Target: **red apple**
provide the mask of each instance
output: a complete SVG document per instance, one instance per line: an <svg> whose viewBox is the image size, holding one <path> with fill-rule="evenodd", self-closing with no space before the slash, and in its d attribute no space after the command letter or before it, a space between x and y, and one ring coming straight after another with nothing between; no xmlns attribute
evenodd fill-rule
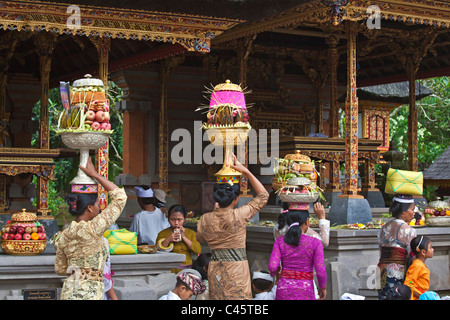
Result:
<svg viewBox="0 0 450 320"><path fill-rule="evenodd" d="M95 116L95 120L99 122L104 122L105 120L105 112L101 110L99 111L97 111Z"/></svg>
<svg viewBox="0 0 450 320"><path fill-rule="evenodd" d="M15 226L11 226L10 229L10 233L15 234L17 231L17 227Z"/></svg>
<svg viewBox="0 0 450 320"><path fill-rule="evenodd" d="M22 240L22 234L17 233L14 238L16 240Z"/></svg>
<svg viewBox="0 0 450 320"><path fill-rule="evenodd" d="M96 112L92 110L88 110L86 114L86 119L90 121L94 121L96 117Z"/></svg>
<svg viewBox="0 0 450 320"><path fill-rule="evenodd" d="M31 237L30 233L24 233L22 237L23 240L30 240L31 238Z"/></svg>
<svg viewBox="0 0 450 320"><path fill-rule="evenodd" d="M46 240L46 233L42 233L40 232L38 233L39 237L39 240Z"/></svg>
<svg viewBox="0 0 450 320"><path fill-rule="evenodd" d="M17 229L17 233L22 235L25 231L25 228L21 226L20 225Z"/></svg>
<svg viewBox="0 0 450 320"><path fill-rule="evenodd" d="M7 233L3 233L2 238L4 240L8 240L9 238L9 234Z"/></svg>
<svg viewBox="0 0 450 320"><path fill-rule="evenodd" d="M107 111L105 111L104 114L105 118L104 116L104 122L109 122L110 120L110 113Z"/></svg>
<svg viewBox="0 0 450 320"><path fill-rule="evenodd" d="M10 233L9 236L8 240L9 239L10 240L14 240L15 238L15 234Z"/></svg>
<svg viewBox="0 0 450 320"><path fill-rule="evenodd" d="M45 231L44 232L44 228L41 224L41 226L38 226L38 233L44 233Z"/></svg>
<svg viewBox="0 0 450 320"><path fill-rule="evenodd" d="M107 122L102 122L100 125L100 129L103 130L107 130L108 124Z"/></svg>
<svg viewBox="0 0 450 320"><path fill-rule="evenodd" d="M91 126L92 129L95 130L99 130L100 128L100 123L96 121L94 121Z"/></svg>

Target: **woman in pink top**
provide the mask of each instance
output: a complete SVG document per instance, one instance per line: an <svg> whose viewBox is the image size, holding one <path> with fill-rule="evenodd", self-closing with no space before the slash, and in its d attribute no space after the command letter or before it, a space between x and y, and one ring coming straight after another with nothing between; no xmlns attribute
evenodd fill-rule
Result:
<svg viewBox="0 0 450 320"><path fill-rule="evenodd" d="M271 275L275 276L281 264L281 271L277 285L276 300L315 300L314 287L313 278L315 269L318 282L320 301L326 297L326 283L327 279L324 261L324 250L321 241L304 233L308 230L309 213L306 211L298 211L290 210L286 216L289 229L284 236L278 237L274 244L268 267Z"/></svg>

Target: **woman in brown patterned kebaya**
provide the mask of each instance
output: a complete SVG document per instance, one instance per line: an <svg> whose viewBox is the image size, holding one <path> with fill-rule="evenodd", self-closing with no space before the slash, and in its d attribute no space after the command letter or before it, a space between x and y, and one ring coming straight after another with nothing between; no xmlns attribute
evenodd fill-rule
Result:
<svg viewBox="0 0 450 320"><path fill-rule="evenodd" d="M234 163L231 167L246 175L251 185L256 192L256 196L247 204L235 209L239 199L240 190L239 183L233 184L228 183L216 184L214 188L214 198L217 203L216 207L212 212L206 213L201 217L197 227L197 240L201 242L207 242L212 251L212 255L208 269L209 296L211 300L235 300L252 299L250 271L246 255L246 226L249 220L266 205L268 198L268 193L264 187L247 168L237 161L234 156Z"/></svg>
<svg viewBox="0 0 450 320"><path fill-rule="evenodd" d="M108 253L104 241L103 234L116 220L120 215L125 205L127 198L124 190L97 173L97 172L89 157L86 168L79 166L86 174L99 182L106 190L110 199L109 205L100 214L99 202L96 194L71 193L66 199L69 205L69 211L75 218L68 227L64 229L55 241L56 252L55 261L55 272L59 275L66 275L61 294L61 300L104 300L104 293L103 271Z"/></svg>

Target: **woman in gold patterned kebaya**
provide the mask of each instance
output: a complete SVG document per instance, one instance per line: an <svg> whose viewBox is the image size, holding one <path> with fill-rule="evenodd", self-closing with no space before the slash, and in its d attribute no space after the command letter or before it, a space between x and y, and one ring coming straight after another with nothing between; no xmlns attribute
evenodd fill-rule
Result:
<svg viewBox="0 0 450 320"><path fill-rule="evenodd" d="M100 213L99 203L96 194L71 193L66 199L69 205L69 212L76 217L68 227L64 229L55 241L56 252L55 263L55 272L59 275L66 275L61 294L61 300L104 300L103 270L108 253L103 238L103 234L116 220L120 215L125 205L127 197L123 189L119 188L112 182L98 174L89 157L86 168L79 166L87 175L95 179L106 189L111 200L107 208Z"/></svg>
<svg viewBox="0 0 450 320"><path fill-rule="evenodd" d="M248 300L252 299L250 270L246 255L246 226L249 220L266 205L268 198L268 193L264 187L251 172L234 158L234 163L231 167L246 175L257 195L247 204L235 209L239 199L240 190L239 184L219 183L214 186L214 198L217 202L218 206L211 212L203 214L197 226L197 240L201 242L207 241L212 253L208 268L209 295L211 300Z"/></svg>

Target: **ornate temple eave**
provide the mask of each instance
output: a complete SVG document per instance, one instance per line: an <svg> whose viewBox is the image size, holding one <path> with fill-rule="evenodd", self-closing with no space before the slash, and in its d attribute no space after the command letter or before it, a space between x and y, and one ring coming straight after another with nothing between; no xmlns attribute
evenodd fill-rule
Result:
<svg viewBox="0 0 450 320"><path fill-rule="evenodd" d="M288 27L298 25L305 23L325 23L329 21L328 8L314 1L313 2L300 5L290 10L286 11L281 14L256 22L243 23L214 38L213 43L218 44L234 40L240 38L253 35L278 28Z"/></svg>
<svg viewBox="0 0 450 320"><path fill-rule="evenodd" d="M346 6L342 8L343 12L343 20L366 20L372 13L368 14L367 11L369 5L379 6L380 10L380 14L382 19L386 20L417 24L418 25L435 26L435 27L448 28L450 27L450 4L443 1L436 1L432 0L428 1L414 0L375 0L370 2L359 0L351 0Z"/></svg>
<svg viewBox="0 0 450 320"><path fill-rule="evenodd" d="M350 0L348 4L340 8L340 12L338 20L364 21L371 17L373 13L368 11L369 6L374 5L380 8L381 19L385 20L402 22L409 25L413 24L418 25L430 26L444 28L450 28L450 3L446 3L442 1L435 1L431 0L426 2L419 0L376 0L372 1L356 0ZM277 28L293 27L305 25L321 27L325 25L331 26L333 19L332 9L324 5L321 0L316 0L308 3L304 3L294 8L272 17L255 22L249 22L243 23L214 38L213 43L217 44L248 36L254 35L262 32L271 31ZM333 26L338 30L339 24Z"/></svg>
<svg viewBox="0 0 450 320"><path fill-rule="evenodd" d="M103 37L125 39L155 41L180 44L190 51L209 52L211 39L243 21L237 20L167 13L119 9L110 9L88 6L79 6L79 19L71 19L77 11L68 10L68 4L63 4L34 1L0 1L0 27L6 30L33 31L48 31L61 34L84 35L90 37Z"/></svg>

